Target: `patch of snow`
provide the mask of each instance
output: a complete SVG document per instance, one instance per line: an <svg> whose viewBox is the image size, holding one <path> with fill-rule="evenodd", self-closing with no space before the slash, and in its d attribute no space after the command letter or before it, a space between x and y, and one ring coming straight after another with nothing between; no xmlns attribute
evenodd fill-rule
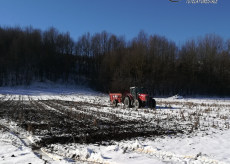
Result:
<svg viewBox="0 0 230 164"><path fill-rule="evenodd" d="M183 96L181 96L177 94L178 95L175 95L171 97L168 98L170 99L183 99Z"/></svg>

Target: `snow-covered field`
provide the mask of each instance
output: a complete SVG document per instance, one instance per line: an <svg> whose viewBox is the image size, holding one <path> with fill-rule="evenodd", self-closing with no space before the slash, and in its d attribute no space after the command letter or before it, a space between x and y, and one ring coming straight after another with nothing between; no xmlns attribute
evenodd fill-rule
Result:
<svg viewBox="0 0 230 164"><path fill-rule="evenodd" d="M230 163L230 134L229 125L230 99L226 98L185 98L178 96L167 98L156 98L157 108L153 110L146 108L136 110L130 108L126 109L120 104L116 109L110 105L108 94L99 93L83 87L35 86L28 88L0 88L0 163L99 163L129 164L150 163ZM63 115L63 120L58 120L55 118L61 118ZM59 124L64 128L59 128ZM56 136L56 140L52 139Z"/></svg>

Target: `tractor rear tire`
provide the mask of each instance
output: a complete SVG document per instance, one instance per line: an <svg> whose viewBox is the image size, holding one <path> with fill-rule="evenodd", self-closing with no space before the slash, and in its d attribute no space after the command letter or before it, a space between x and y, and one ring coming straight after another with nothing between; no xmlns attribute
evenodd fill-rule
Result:
<svg viewBox="0 0 230 164"><path fill-rule="evenodd" d="M149 107L148 108L154 109L156 107L156 103L155 99L152 98L154 97L149 97L147 101L147 104L145 104Z"/></svg>
<svg viewBox="0 0 230 164"><path fill-rule="evenodd" d="M141 102L140 101L136 99L134 102L134 107L137 109L141 107Z"/></svg>
<svg viewBox="0 0 230 164"><path fill-rule="evenodd" d="M124 106L125 108L129 108L131 103L129 97L126 97L124 101Z"/></svg>
<svg viewBox="0 0 230 164"><path fill-rule="evenodd" d="M152 99L152 107L150 108L155 108L156 107L156 103L155 99Z"/></svg>

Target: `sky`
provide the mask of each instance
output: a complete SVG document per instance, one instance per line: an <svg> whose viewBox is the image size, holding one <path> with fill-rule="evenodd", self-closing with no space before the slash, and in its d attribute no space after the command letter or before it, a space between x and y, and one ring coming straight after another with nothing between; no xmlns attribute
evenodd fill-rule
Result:
<svg viewBox="0 0 230 164"><path fill-rule="evenodd" d="M144 30L149 36L157 34L157 35L164 36L170 40L175 41L177 45L183 44L186 40L200 36L205 36L205 34L214 33L226 39L230 38L230 32L229 34L230 24L229 18L230 16L230 0L215 0L217 4L209 3L201 3L201 1L213 1L211 0L195 0L199 3L185 3L192 0L177 0L180 2L172 2L169 0L0 0L0 27L12 27L19 26L22 28L29 26L40 29L43 31L51 27L55 27L60 32L69 32L72 38L76 41L79 37L88 32L93 35L93 34L104 31L119 36L125 36L126 40L128 41L136 37L141 30Z"/></svg>

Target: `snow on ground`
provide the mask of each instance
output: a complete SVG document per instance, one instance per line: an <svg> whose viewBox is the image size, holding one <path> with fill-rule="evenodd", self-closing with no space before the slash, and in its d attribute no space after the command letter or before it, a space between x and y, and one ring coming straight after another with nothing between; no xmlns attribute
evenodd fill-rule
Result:
<svg viewBox="0 0 230 164"><path fill-rule="evenodd" d="M0 163L3 164L23 164L28 163L39 164L44 163L44 161L40 159L34 154L32 150L23 144L16 136L11 133L7 132L3 130L0 130Z"/></svg>
<svg viewBox="0 0 230 164"><path fill-rule="evenodd" d="M14 146L10 143L4 142L0 142L0 163L3 164L19 164L32 163L37 164L44 163L44 161L38 158L31 150L26 147L16 147Z"/></svg>
<svg viewBox="0 0 230 164"><path fill-rule="evenodd" d="M0 94L7 94L20 95L41 96L45 97L51 95L56 95L63 94L68 95L76 91L79 93L90 94L94 94L99 93L85 86L81 85L82 86L68 85L61 85L49 83L37 82L32 85L28 86L23 86L5 87L0 87Z"/></svg>
<svg viewBox="0 0 230 164"><path fill-rule="evenodd" d="M230 142L229 117L228 119L230 100L229 98L186 98L180 97L179 99L169 98L156 98L157 106L157 111L165 113L175 110L180 114L181 109L186 110L188 113L193 111L192 107L197 110L205 110L201 117L206 117L211 119L209 123L213 121L214 127L210 127L208 131L197 130L192 133L188 134L167 135L163 136L148 138L138 138L127 141L114 142L114 145L105 145L90 144L54 145L60 155L64 153L64 147L70 147L69 154L74 153L87 157L87 160L92 161L97 161L107 163L122 164L157 163L155 164L168 163L230 163ZM49 86L40 84L35 86L27 88L18 87L16 88L0 88L0 99L5 100L12 99L17 100L21 99L28 100L31 98L34 100L43 100L52 99L74 101L76 102L81 101L92 103L109 104L109 96L106 94L102 94L83 87L71 87ZM0 163L44 163L31 149L23 144L16 136L9 132L2 130L0 132ZM74 162L63 157L61 161L50 160L49 163L74 163ZM228 116L223 120L219 119L215 123L217 115L213 112L218 112L218 115ZM87 162L83 160L81 163Z"/></svg>
<svg viewBox="0 0 230 164"><path fill-rule="evenodd" d="M199 154L205 158L208 159L212 159L213 161L217 161L221 162L222 161L226 163L230 163L230 145L229 140L230 132L229 130L225 132L220 131L220 132L216 134L212 134L203 136L199 134L192 136L188 137L188 136L174 138L166 137L164 139L158 138L160 139L155 140L155 142L150 141L146 141L145 144L155 147L156 147L164 151L170 152L175 154L182 155L192 156L194 157Z"/></svg>

